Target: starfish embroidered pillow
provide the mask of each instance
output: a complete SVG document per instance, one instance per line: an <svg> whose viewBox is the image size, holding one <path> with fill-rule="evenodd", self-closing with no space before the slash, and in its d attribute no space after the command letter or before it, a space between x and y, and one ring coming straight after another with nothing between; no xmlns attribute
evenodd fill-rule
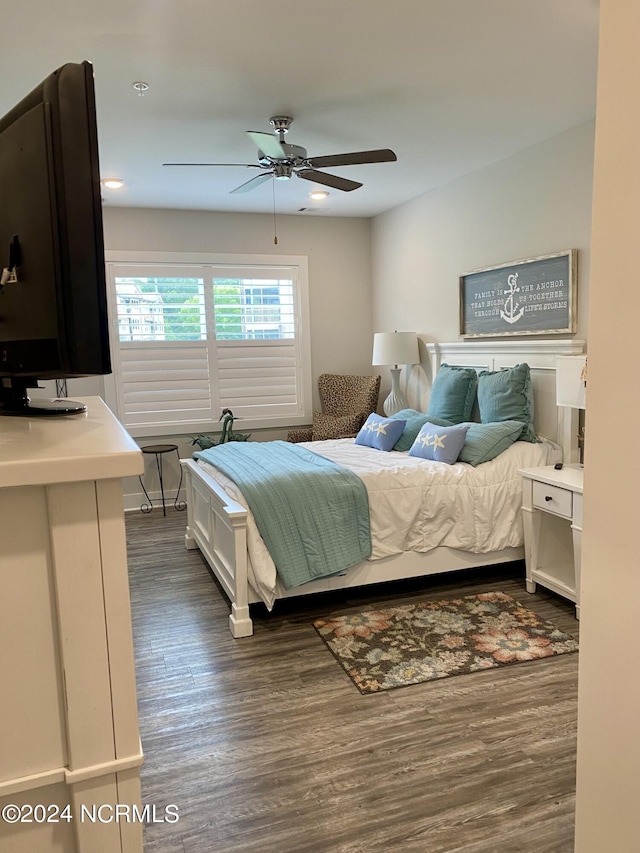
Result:
<svg viewBox="0 0 640 853"><path fill-rule="evenodd" d="M458 425L447 427L441 427L427 422L421 429L409 451L409 455L448 464L454 464L463 448L469 425Z"/></svg>
<svg viewBox="0 0 640 853"><path fill-rule="evenodd" d="M367 419L355 438L355 444L359 444L383 451L391 451L403 432L405 427L406 421L402 419L385 418L373 413Z"/></svg>
<svg viewBox="0 0 640 853"><path fill-rule="evenodd" d="M408 451L411 447L417 436L422 426L428 421L439 426L449 426L453 423L433 416L429 416L416 410L408 409L404 409L389 416L393 419L406 420L406 426L400 438L393 449L397 451Z"/></svg>

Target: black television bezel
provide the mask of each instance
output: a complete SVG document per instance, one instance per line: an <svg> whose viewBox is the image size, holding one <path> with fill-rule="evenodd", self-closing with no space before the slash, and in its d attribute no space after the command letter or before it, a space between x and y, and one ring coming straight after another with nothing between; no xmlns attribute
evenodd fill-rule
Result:
<svg viewBox="0 0 640 853"><path fill-rule="evenodd" d="M55 341L48 339L11 340L4 335L0 323L0 377L3 386L11 385L33 387L39 380L105 375L111 372L97 129L93 69L90 61L67 63L50 74L0 120L0 145L2 133L33 110L43 109L46 125L46 152L49 174L49 198L42 201L49 206L54 249L51 273L54 277L56 327ZM0 268L7 264L8 246L0 244ZM5 287L20 287L20 267L17 268L18 282ZM8 200L0 198L0 204L6 204Z"/></svg>

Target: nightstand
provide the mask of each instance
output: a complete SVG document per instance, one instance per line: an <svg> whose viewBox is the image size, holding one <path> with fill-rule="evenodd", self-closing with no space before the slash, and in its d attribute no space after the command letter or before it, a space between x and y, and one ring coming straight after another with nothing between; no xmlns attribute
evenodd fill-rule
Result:
<svg viewBox="0 0 640 853"><path fill-rule="evenodd" d="M535 593L537 583L576 603L576 617L579 618L580 605L579 601L580 577L583 491L583 467L575 465L567 465L558 471L552 466L522 469L518 472L523 478L523 516L526 569L526 588L529 593Z"/></svg>

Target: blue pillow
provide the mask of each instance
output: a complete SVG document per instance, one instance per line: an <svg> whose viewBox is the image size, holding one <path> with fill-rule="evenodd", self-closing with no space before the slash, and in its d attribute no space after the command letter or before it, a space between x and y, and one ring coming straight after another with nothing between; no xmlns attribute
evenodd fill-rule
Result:
<svg viewBox="0 0 640 853"><path fill-rule="evenodd" d="M464 444L466 435L469 429L468 424L443 427L426 423L421 429L414 443L409 451L409 455L453 465L457 461Z"/></svg>
<svg viewBox="0 0 640 853"><path fill-rule="evenodd" d="M494 458L519 439L526 425L522 422L508 420L494 423L467 423L468 430L463 448L459 455L458 460L476 466Z"/></svg>
<svg viewBox="0 0 640 853"><path fill-rule="evenodd" d="M428 422L436 424L440 426L448 426L452 425L450 421L434 417L412 409L404 409L389 416L393 419L401 419L407 421L404 430L400 438L395 444L393 449L397 451L406 451L410 449L423 425Z"/></svg>
<svg viewBox="0 0 640 853"><path fill-rule="evenodd" d="M373 413L371 413L355 438L355 443L384 451L391 451L395 444L402 434L405 426L405 420L399 419L385 418Z"/></svg>
<svg viewBox="0 0 640 853"><path fill-rule="evenodd" d="M529 364L523 363L510 368L493 372L489 371L480 372L478 380L478 403L481 423L491 423L510 420L521 422L524 426L520 440L538 442L533 426L534 406Z"/></svg>
<svg viewBox="0 0 640 853"><path fill-rule="evenodd" d="M431 392L427 414L455 423L465 422L470 420L478 385L478 375L474 369L451 366L447 364L442 364L436 375Z"/></svg>

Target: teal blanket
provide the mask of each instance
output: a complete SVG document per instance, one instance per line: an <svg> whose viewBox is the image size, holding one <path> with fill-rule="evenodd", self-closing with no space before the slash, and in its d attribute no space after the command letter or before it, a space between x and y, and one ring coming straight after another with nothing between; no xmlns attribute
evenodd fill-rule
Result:
<svg viewBox="0 0 640 853"><path fill-rule="evenodd" d="M272 557L284 587L289 589L315 579L336 574L370 556L371 548L368 500L366 489L359 477L344 467L295 444L283 441L249 443L232 442L194 453L194 457L208 462L220 470L240 488Z"/></svg>

